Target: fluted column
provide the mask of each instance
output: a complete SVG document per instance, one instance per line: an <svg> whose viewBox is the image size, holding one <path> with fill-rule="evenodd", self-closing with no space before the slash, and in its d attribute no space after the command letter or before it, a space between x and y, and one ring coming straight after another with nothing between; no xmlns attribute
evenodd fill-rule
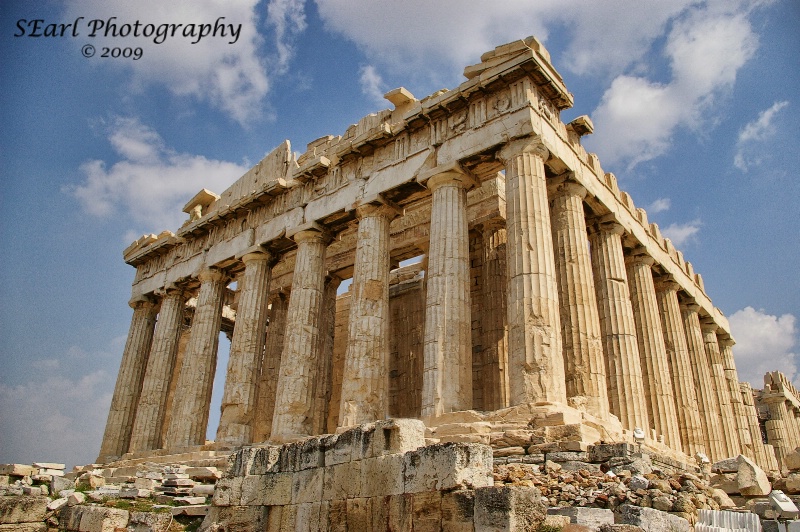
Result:
<svg viewBox="0 0 800 532"><path fill-rule="evenodd" d="M472 408L472 392L470 271L466 192L473 183L471 178L460 171L451 170L436 174L428 179L427 186L432 192L432 202L428 258L426 302L423 348L423 382L421 418L433 418L447 412L465 410Z"/></svg>
<svg viewBox="0 0 800 532"><path fill-rule="evenodd" d="M718 326L710 319L704 319L700 321L706 354L709 361L712 379L716 395L717 404L719 405L721 418L720 422L725 450L725 457L734 457L741 453L736 426L736 419L734 418L728 386L725 377L717 336Z"/></svg>
<svg viewBox="0 0 800 532"><path fill-rule="evenodd" d="M611 411L618 416L623 426L631 431L638 426L648 433L650 428L634 317L631 303L621 237L624 231L621 225L610 219L600 219L588 236L591 249L592 270L595 282L602 337L606 355L608 392Z"/></svg>
<svg viewBox="0 0 800 532"><path fill-rule="evenodd" d="M164 429L164 425L170 381L174 372L179 343L183 328L183 320L186 296L182 288L170 287L163 297L142 387L140 399L133 428L130 447L131 452L143 451L161 448L161 435Z"/></svg>
<svg viewBox="0 0 800 532"><path fill-rule="evenodd" d="M507 407L509 398L507 337L506 321L507 313L506 309L507 303L506 229L498 223L488 222L482 227L482 302L483 306L481 323L484 364L482 378L484 409L493 410Z"/></svg>
<svg viewBox="0 0 800 532"><path fill-rule="evenodd" d="M268 309L269 288L273 258L272 254L264 251L256 251L242 256L245 267L237 310L221 407L221 415L216 438L216 443L228 446L236 446L252 442L252 422L256 413L258 382L264 349Z"/></svg>
<svg viewBox="0 0 800 532"><path fill-rule="evenodd" d="M787 455L793 451L790 441L789 430L786 425L785 407L783 397L779 394L769 396L769 391L766 386L761 401L767 404L770 415L770 419L766 421L765 426L767 430L768 441L773 446L774 450L775 456L781 469L786 469L785 459Z"/></svg>
<svg viewBox="0 0 800 532"><path fill-rule="evenodd" d="M222 317L223 298L228 279L222 271L210 269L200 273L198 277L201 283L189 341L176 387L173 402L173 411L164 444L166 449L172 449L205 444L213 382L216 368L218 344Z"/></svg>
<svg viewBox="0 0 800 532"><path fill-rule="evenodd" d="M277 386L277 391L270 440L276 442L284 442L311 435L313 431L314 384L320 323L321 306L324 290L325 272L324 265L328 236L320 230L307 229L292 235L298 246L292 285L292 293L287 312L287 324Z"/></svg>
<svg viewBox="0 0 800 532"><path fill-rule="evenodd" d="M508 318L508 344L510 405L540 401L567 403L556 272L544 164L549 152L538 139L523 139L508 144L498 154L498 158L505 164L506 182Z"/></svg>
<svg viewBox="0 0 800 532"><path fill-rule="evenodd" d="M592 272L583 201L587 192L583 186L568 177L560 176L550 185L551 199L550 206L559 298L567 397L571 404L603 419L608 419L609 406L599 318L594 281Z"/></svg>
<svg viewBox="0 0 800 532"><path fill-rule="evenodd" d="M642 250L636 249L626 260L627 272L642 368L644 385L651 425L657 435L663 435L666 445L681 451L681 442L678 430L677 416L665 344L654 287L652 272L653 258L645 254Z"/></svg>
<svg viewBox="0 0 800 532"><path fill-rule="evenodd" d="M741 451L754 459L755 457L752 450L752 442L748 425L746 413L742 400L738 375L733 355L732 348L735 342L728 334L722 336L718 336L718 341L726 383L735 422L735 428L737 433Z"/></svg>
<svg viewBox="0 0 800 532"><path fill-rule="evenodd" d="M133 314L118 374L99 455L98 462L105 463L128 452L134 420L142 386L142 382L151 346L156 318L156 305L148 299L141 299L131 303Z"/></svg>
<svg viewBox="0 0 800 532"><path fill-rule="evenodd" d="M681 441L685 453L692 457L705 448L698 404L692 373L692 365L690 360L677 292L680 287L673 279L663 278L655 285L667 356L669 361Z"/></svg>
<svg viewBox="0 0 800 532"><path fill-rule="evenodd" d="M719 460L725 457L725 451L720 424L720 417L709 364L705 351L698 313L699 307L695 302L680 305L690 359L693 367L693 375L706 448L705 452L713 460Z"/></svg>
<svg viewBox="0 0 800 532"><path fill-rule="evenodd" d="M339 427L349 427L385 418L388 413L389 327L389 275L390 267L389 244L389 229L391 220L398 214L396 209L387 205L368 205L357 207L356 213L359 218L353 280L350 288L351 298L348 326L349 332L344 364L339 419Z"/></svg>
<svg viewBox="0 0 800 532"><path fill-rule="evenodd" d="M331 274L326 278L323 299L321 304L320 333L318 340L318 354L315 385L316 390L313 423L314 434L322 434L335 431L335 427L328 428L328 421L331 402L333 383L333 361L334 341L336 322L336 308L337 292L342 280L338 276Z"/></svg>
<svg viewBox="0 0 800 532"><path fill-rule="evenodd" d="M270 437L274 411L281 358L289 299L285 293L277 293L271 300L271 309L269 323L266 332L266 343L259 381L257 404L253 425L253 442L265 442Z"/></svg>
<svg viewBox="0 0 800 532"><path fill-rule="evenodd" d="M752 386L747 382L740 382L739 386L741 402L743 406L746 424L752 446L752 454L754 459L759 466L767 472L770 468L770 462L764 444L760 426L754 404Z"/></svg>

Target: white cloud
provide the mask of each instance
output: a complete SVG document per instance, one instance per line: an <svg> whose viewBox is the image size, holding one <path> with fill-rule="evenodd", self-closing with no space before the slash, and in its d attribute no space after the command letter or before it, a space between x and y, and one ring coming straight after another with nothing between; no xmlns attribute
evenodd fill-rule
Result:
<svg viewBox="0 0 800 532"><path fill-rule="evenodd" d="M101 46L138 46L143 48L143 57L137 61L106 60L96 61L103 68L127 68L133 72L132 88L153 84L164 84L173 94L192 97L208 102L227 113L243 125L261 114L261 104L270 87L265 61L258 54L262 39L258 32L257 0L201 0L181 3L146 0L135 2L116 0L86 0L66 4L66 19L84 16L87 20L117 17L116 25L133 24L138 20L143 24L192 23L214 24L219 17L225 17L222 23L242 26L238 41L229 45L232 37L206 37L193 45L194 38L170 37L161 44L154 44L154 37L95 37L92 42L99 50ZM289 46L280 41L278 45L278 63L288 54ZM271 16L270 23L278 24ZM76 40L82 46L86 41Z"/></svg>
<svg viewBox="0 0 800 532"><path fill-rule="evenodd" d="M271 0L267 7L267 23L274 28L277 56L274 65L278 73L285 73L294 54L294 41L307 27L305 19L304 0Z"/></svg>
<svg viewBox="0 0 800 532"><path fill-rule="evenodd" d="M790 314L785 314L779 317L751 307L747 307L732 314L729 319L732 334L737 342L733 349L740 381L749 381L757 390L763 388L763 375L769 371L781 371L796 385L800 384L798 380L798 356L795 350L797 340L796 317Z"/></svg>
<svg viewBox="0 0 800 532"><path fill-rule="evenodd" d="M587 146L598 152L607 164L625 164L629 170L639 163L662 155L670 148L672 137L679 128L700 129L709 118L703 115L712 109L717 97L731 88L738 71L753 55L758 45L757 39L744 12L721 9L719 4L710 4L702 7L693 8L675 22L668 36L664 52L670 60L671 80L667 83L659 83L646 78L623 75L616 78L604 95L593 116L597 134L587 141Z"/></svg>
<svg viewBox="0 0 800 532"><path fill-rule="evenodd" d="M0 434L0 463L31 463L35 461L62 462L68 466L92 463L97 457L110 404L114 378L100 369L73 380L60 375L52 375L14 386L0 383L0 417L5 424Z"/></svg>
<svg viewBox="0 0 800 532"><path fill-rule="evenodd" d="M659 198L652 202L646 209L647 212L653 214L668 211L671 206L671 202L670 198Z"/></svg>
<svg viewBox="0 0 800 532"><path fill-rule="evenodd" d="M669 238L676 247L682 246L694 239L696 235L699 231L702 224L700 220L698 219L682 224L674 223L661 230L662 236Z"/></svg>
<svg viewBox="0 0 800 532"><path fill-rule="evenodd" d="M247 171L248 167L225 161L208 159L203 156L177 152L166 146L156 131L133 118L116 117L108 126L108 140L121 159L110 166L101 160L89 160L79 167L85 178L81 184L64 187L64 191L78 199L85 212L98 217L106 217L120 212L138 224L139 231L159 232L165 229L176 230L187 217L181 210L185 202L203 187L220 193Z"/></svg>
<svg viewBox="0 0 800 532"><path fill-rule="evenodd" d="M775 136L777 131L773 121L779 111L786 107L789 103L788 101L780 101L774 103L770 108L765 110L760 113L757 119L745 125L739 133L737 143L737 151L734 158L734 165L745 173L750 167L759 165L763 160L759 154L761 146L759 144Z"/></svg>
<svg viewBox="0 0 800 532"><path fill-rule="evenodd" d="M364 94L374 101L379 104L385 104L386 102L383 96L386 92L383 80L376 70L372 65L368 65L360 67L360 79L359 77L362 93Z"/></svg>

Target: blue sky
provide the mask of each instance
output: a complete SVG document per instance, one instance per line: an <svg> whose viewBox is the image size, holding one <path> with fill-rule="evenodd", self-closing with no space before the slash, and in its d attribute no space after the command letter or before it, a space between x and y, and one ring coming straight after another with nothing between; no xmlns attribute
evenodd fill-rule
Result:
<svg viewBox="0 0 800 532"><path fill-rule="evenodd" d="M576 101L562 116L565 122L586 113L594 120L595 134L583 140L604 165L702 274L707 292L732 322L739 376L760 388L764 371L779 368L798 382L800 215L798 93L800 86L800 6L796 1L672 0L655 3L623 0L588 3L580 0L507 1L412 1L388 3L363 0L257 0L176 2L87 0L72 2L0 2L2 90L0 145L0 229L4 243L0 279L0 462L63 461L72 464L92 462L97 454L131 313L127 304L134 270L122 261L122 250L141 234L176 229L184 219L181 206L202 187L220 192L285 138L301 153L308 142L327 134L340 134L360 117L390 106L381 94L403 85L419 98L463 82L461 71L495 46L533 34L543 41ZM118 24L214 23L218 18L242 27L239 39L172 37L157 45L149 38L89 36L88 21L116 16ZM15 37L20 19L66 24L82 16L76 37ZM142 48L141 59L82 57L82 46ZM209 435L216 428L221 382L217 379ZM218 376L228 359L223 346Z"/></svg>

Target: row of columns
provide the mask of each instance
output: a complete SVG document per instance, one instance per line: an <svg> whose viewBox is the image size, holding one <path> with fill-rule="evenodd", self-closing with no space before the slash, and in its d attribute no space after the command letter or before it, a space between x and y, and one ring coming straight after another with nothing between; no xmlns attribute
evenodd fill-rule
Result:
<svg viewBox="0 0 800 532"><path fill-rule="evenodd" d="M508 143L497 155L505 165L506 231L488 226L489 239L505 238L505 296L507 339L502 327L488 327L489 344L499 351L507 379L493 403L511 405L541 401L571 404L605 420L613 412L626 428L653 429L671 447L691 453L704 449L714 457L737 455L746 415L739 393L733 400L735 370L728 343L719 344L714 323L700 322L696 305L679 302L677 282L653 279L653 260L640 248L624 253L622 227L609 217L598 218L587 228L583 187L566 176L548 181L545 176L546 149L536 140L524 139ZM265 335L273 255L261 249L241 257L244 266L217 441L228 446L268 439L283 442L323 431L325 415L319 414L330 387L314 380L316 375L330 375L329 338L337 280L326 279L325 255L330 236L319 227L307 227L291 236L298 245L290 297L280 294L272 300L271 326L286 333ZM204 443L226 279L223 271L209 270L200 274L201 285L188 347L178 379L170 422L161 442L167 393L177 351L186 294L175 287L164 292L154 336L155 305L148 301L137 302L100 457L164 447L172 449ZM472 408L472 354L467 191L476 182L456 166L430 176L426 183L432 194L429 250L427 256L421 418L431 420L447 412ZM339 405L339 426L348 427L388 416L389 227L398 210L380 200L357 207L358 226L347 345Z"/></svg>

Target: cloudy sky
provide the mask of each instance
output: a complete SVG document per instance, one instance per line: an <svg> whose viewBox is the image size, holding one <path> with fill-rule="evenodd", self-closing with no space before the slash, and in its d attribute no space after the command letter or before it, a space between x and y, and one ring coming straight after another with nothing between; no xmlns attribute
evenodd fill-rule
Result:
<svg viewBox="0 0 800 532"><path fill-rule="evenodd" d="M0 145L0 228L3 244L0 271L0 462L63 461L72 464L92 462L96 458L131 314L127 304L134 270L122 262L122 250L141 234L177 228L185 218L180 207L202 187L220 192L287 137L300 152L308 142L327 134L340 134L360 117L389 106L381 94L403 85L419 98L463 82L462 70L495 46L533 34L544 42L575 99L575 107L561 114L565 122L587 113L597 129L584 143L680 249L703 276L708 294L731 321L740 378L761 389L763 372L779 368L798 382L800 294L797 265L800 261L800 129L796 117L800 109L800 5L795 1L680 0L587 2L580 0L439 1L378 2L367 0L177 1L0 2L2 90ZM216 24L229 24L224 35L181 34L188 24ZM123 36L125 25L140 21L140 33L152 24L149 37ZM208 434L216 429L221 384L218 377ZM140 57L100 57L103 47L122 49ZM178 34L157 38L161 24L184 24ZM228 360L223 346L218 376ZM95 57L83 57L89 44L95 47Z"/></svg>

